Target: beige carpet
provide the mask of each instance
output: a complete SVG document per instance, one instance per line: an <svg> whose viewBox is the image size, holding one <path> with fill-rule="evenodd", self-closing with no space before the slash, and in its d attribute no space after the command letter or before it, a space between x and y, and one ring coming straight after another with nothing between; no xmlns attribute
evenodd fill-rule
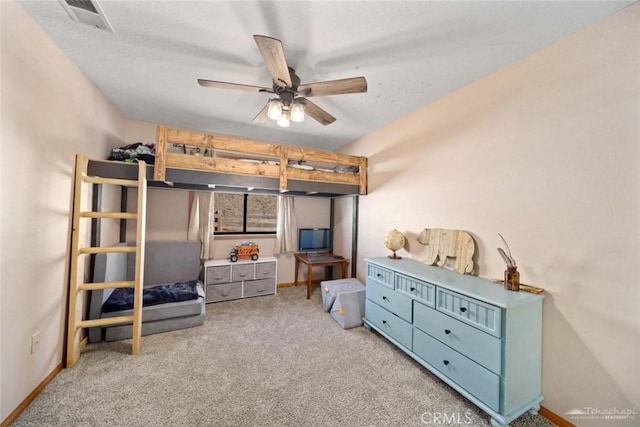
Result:
<svg viewBox="0 0 640 427"><path fill-rule="evenodd" d="M376 333L360 328L344 330L322 309L320 290L315 286L311 300L305 300L305 287L279 289L277 295L207 305L207 320L200 327L143 337L141 354L131 357L129 341L89 345L74 368L63 370L42 392L13 425L22 426L411 426L438 425L489 425L489 417ZM551 426L544 417L527 415L513 422L511 426Z"/></svg>

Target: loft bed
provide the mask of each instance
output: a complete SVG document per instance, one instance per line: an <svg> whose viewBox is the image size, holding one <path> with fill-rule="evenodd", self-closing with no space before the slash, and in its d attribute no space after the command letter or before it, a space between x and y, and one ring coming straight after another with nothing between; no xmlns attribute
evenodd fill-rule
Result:
<svg viewBox="0 0 640 427"><path fill-rule="evenodd" d="M357 256L357 224L358 196L367 193L367 158L228 136L158 126L155 155L147 158L149 166L119 161L93 160L77 155L74 194L74 214L72 234L77 240L80 217L91 218L90 246L78 249L78 242L72 245L72 259L77 259L80 253L103 255L113 252L119 255L124 251L101 247L100 218L120 218L120 243L126 242L126 222L138 216L127 212L127 187L132 181L138 183L138 212L143 212L138 222L136 242L142 247L148 246L144 236L144 222L146 207L146 187L153 187L195 190L284 194L298 196L331 197L330 223L333 228L335 202L332 197L353 196L352 260ZM68 367L74 364L78 357L75 345L77 329L114 325L110 338L119 339L130 333L133 337L132 353L138 353L140 335L201 324L204 309L200 300L191 300L177 321L174 313L165 315L161 304L155 309L146 311L155 313L153 319L141 312L142 320L133 326L119 324L127 322L126 316L115 316L102 323L105 284L100 284L92 288L91 316L98 316L88 320L75 319L76 310L69 308L70 332L68 336ZM121 212L101 212L102 184L121 185ZM83 182L93 184L91 212L80 212ZM77 284L75 279L76 271L72 266L70 277L70 292L89 289L87 284ZM90 264L90 277L100 272L97 257ZM145 269L144 258L136 256L136 270ZM117 279L114 283L120 287L130 282ZM352 266L352 276L356 277L356 262ZM100 329L98 340L103 337Z"/></svg>
<svg viewBox="0 0 640 427"><path fill-rule="evenodd" d="M196 190L282 194L297 196L333 197L349 195L354 196L367 194L367 158L232 136L180 129L157 125L154 166L148 168L148 186L152 187ZM133 179L137 176L137 167L129 163L109 161L89 160L87 174L101 177Z"/></svg>

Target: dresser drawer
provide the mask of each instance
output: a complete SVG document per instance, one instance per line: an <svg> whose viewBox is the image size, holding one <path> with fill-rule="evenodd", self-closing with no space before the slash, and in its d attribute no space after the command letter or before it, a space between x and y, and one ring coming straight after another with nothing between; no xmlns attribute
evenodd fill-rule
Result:
<svg viewBox="0 0 640 427"><path fill-rule="evenodd" d="M500 308L448 290L438 288L436 298L436 306L438 310L443 312L497 337L501 337L501 325L502 317Z"/></svg>
<svg viewBox="0 0 640 427"><path fill-rule="evenodd" d="M392 289L394 288L394 272L378 266L374 264L368 264L367 276L387 286Z"/></svg>
<svg viewBox="0 0 640 427"><path fill-rule="evenodd" d="M206 294L206 302L216 302L240 298L242 297L242 282L233 282L229 283L211 285L207 285Z"/></svg>
<svg viewBox="0 0 640 427"><path fill-rule="evenodd" d="M232 270L232 281L250 280L254 279L254 263L249 263L247 264L239 264L233 265Z"/></svg>
<svg viewBox="0 0 640 427"><path fill-rule="evenodd" d="M407 296L388 288L387 287L376 282L371 281L367 283L366 290L366 297L380 306L409 322L412 322L412 300Z"/></svg>
<svg viewBox="0 0 640 427"><path fill-rule="evenodd" d="M502 355L501 340L484 332L415 301L414 302L414 326L418 328L452 348L497 374L501 375Z"/></svg>
<svg viewBox="0 0 640 427"><path fill-rule="evenodd" d="M249 281L244 281L244 297L249 297L262 295L273 294L275 293L275 278L268 278L264 279L261 279Z"/></svg>
<svg viewBox="0 0 640 427"><path fill-rule="evenodd" d="M276 276L276 262L267 262L263 263L256 263L255 268L255 279L267 278Z"/></svg>
<svg viewBox="0 0 640 427"><path fill-rule="evenodd" d="M227 265L217 266L207 267L205 275L206 277L206 285L210 284L223 283L229 282L231 278L231 266Z"/></svg>
<svg viewBox="0 0 640 427"><path fill-rule="evenodd" d="M396 274L395 279L395 289L408 294L418 299L425 304L432 307L435 307L435 286L429 283L425 282L400 274Z"/></svg>
<svg viewBox="0 0 640 427"><path fill-rule="evenodd" d="M414 327L413 332L413 352L429 364L494 410L499 412L500 377L433 338Z"/></svg>
<svg viewBox="0 0 640 427"><path fill-rule="evenodd" d="M410 351L412 348L412 325L369 300L367 298L365 308L365 318L374 325Z"/></svg>

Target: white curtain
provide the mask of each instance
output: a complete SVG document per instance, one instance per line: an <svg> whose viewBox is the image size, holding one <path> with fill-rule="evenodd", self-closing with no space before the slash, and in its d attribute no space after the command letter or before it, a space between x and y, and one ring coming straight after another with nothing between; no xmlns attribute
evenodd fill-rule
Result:
<svg viewBox="0 0 640 427"><path fill-rule="evenodd" d="M213 258L214 250L214 235L215 223L214 198L212 192L192 192L187 240L198 240L202 243L201 254L201 259L206 260Z"/></svg>
<svg viewBox="0 0 640 427"><path fill-rule="evenodd" d="M274 248L274 254L280 254L290 252L295 252L297 249L297 226L294 214L294 198L289 196L278 196L277 232Z"/></svg>

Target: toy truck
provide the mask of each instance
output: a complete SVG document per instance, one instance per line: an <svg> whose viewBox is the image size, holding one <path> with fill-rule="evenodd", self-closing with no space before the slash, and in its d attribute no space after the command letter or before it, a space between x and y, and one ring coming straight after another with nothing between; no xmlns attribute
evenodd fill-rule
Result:
<svg viewBox="0 0 640 427"><path fill-rule="evenodd" d="M253 242L242 242L241 244L235 245L233 250L230 253L230 262L236 262L240 258L250 258L254 261L258 260L259 256L259 245Z"/></svg>

